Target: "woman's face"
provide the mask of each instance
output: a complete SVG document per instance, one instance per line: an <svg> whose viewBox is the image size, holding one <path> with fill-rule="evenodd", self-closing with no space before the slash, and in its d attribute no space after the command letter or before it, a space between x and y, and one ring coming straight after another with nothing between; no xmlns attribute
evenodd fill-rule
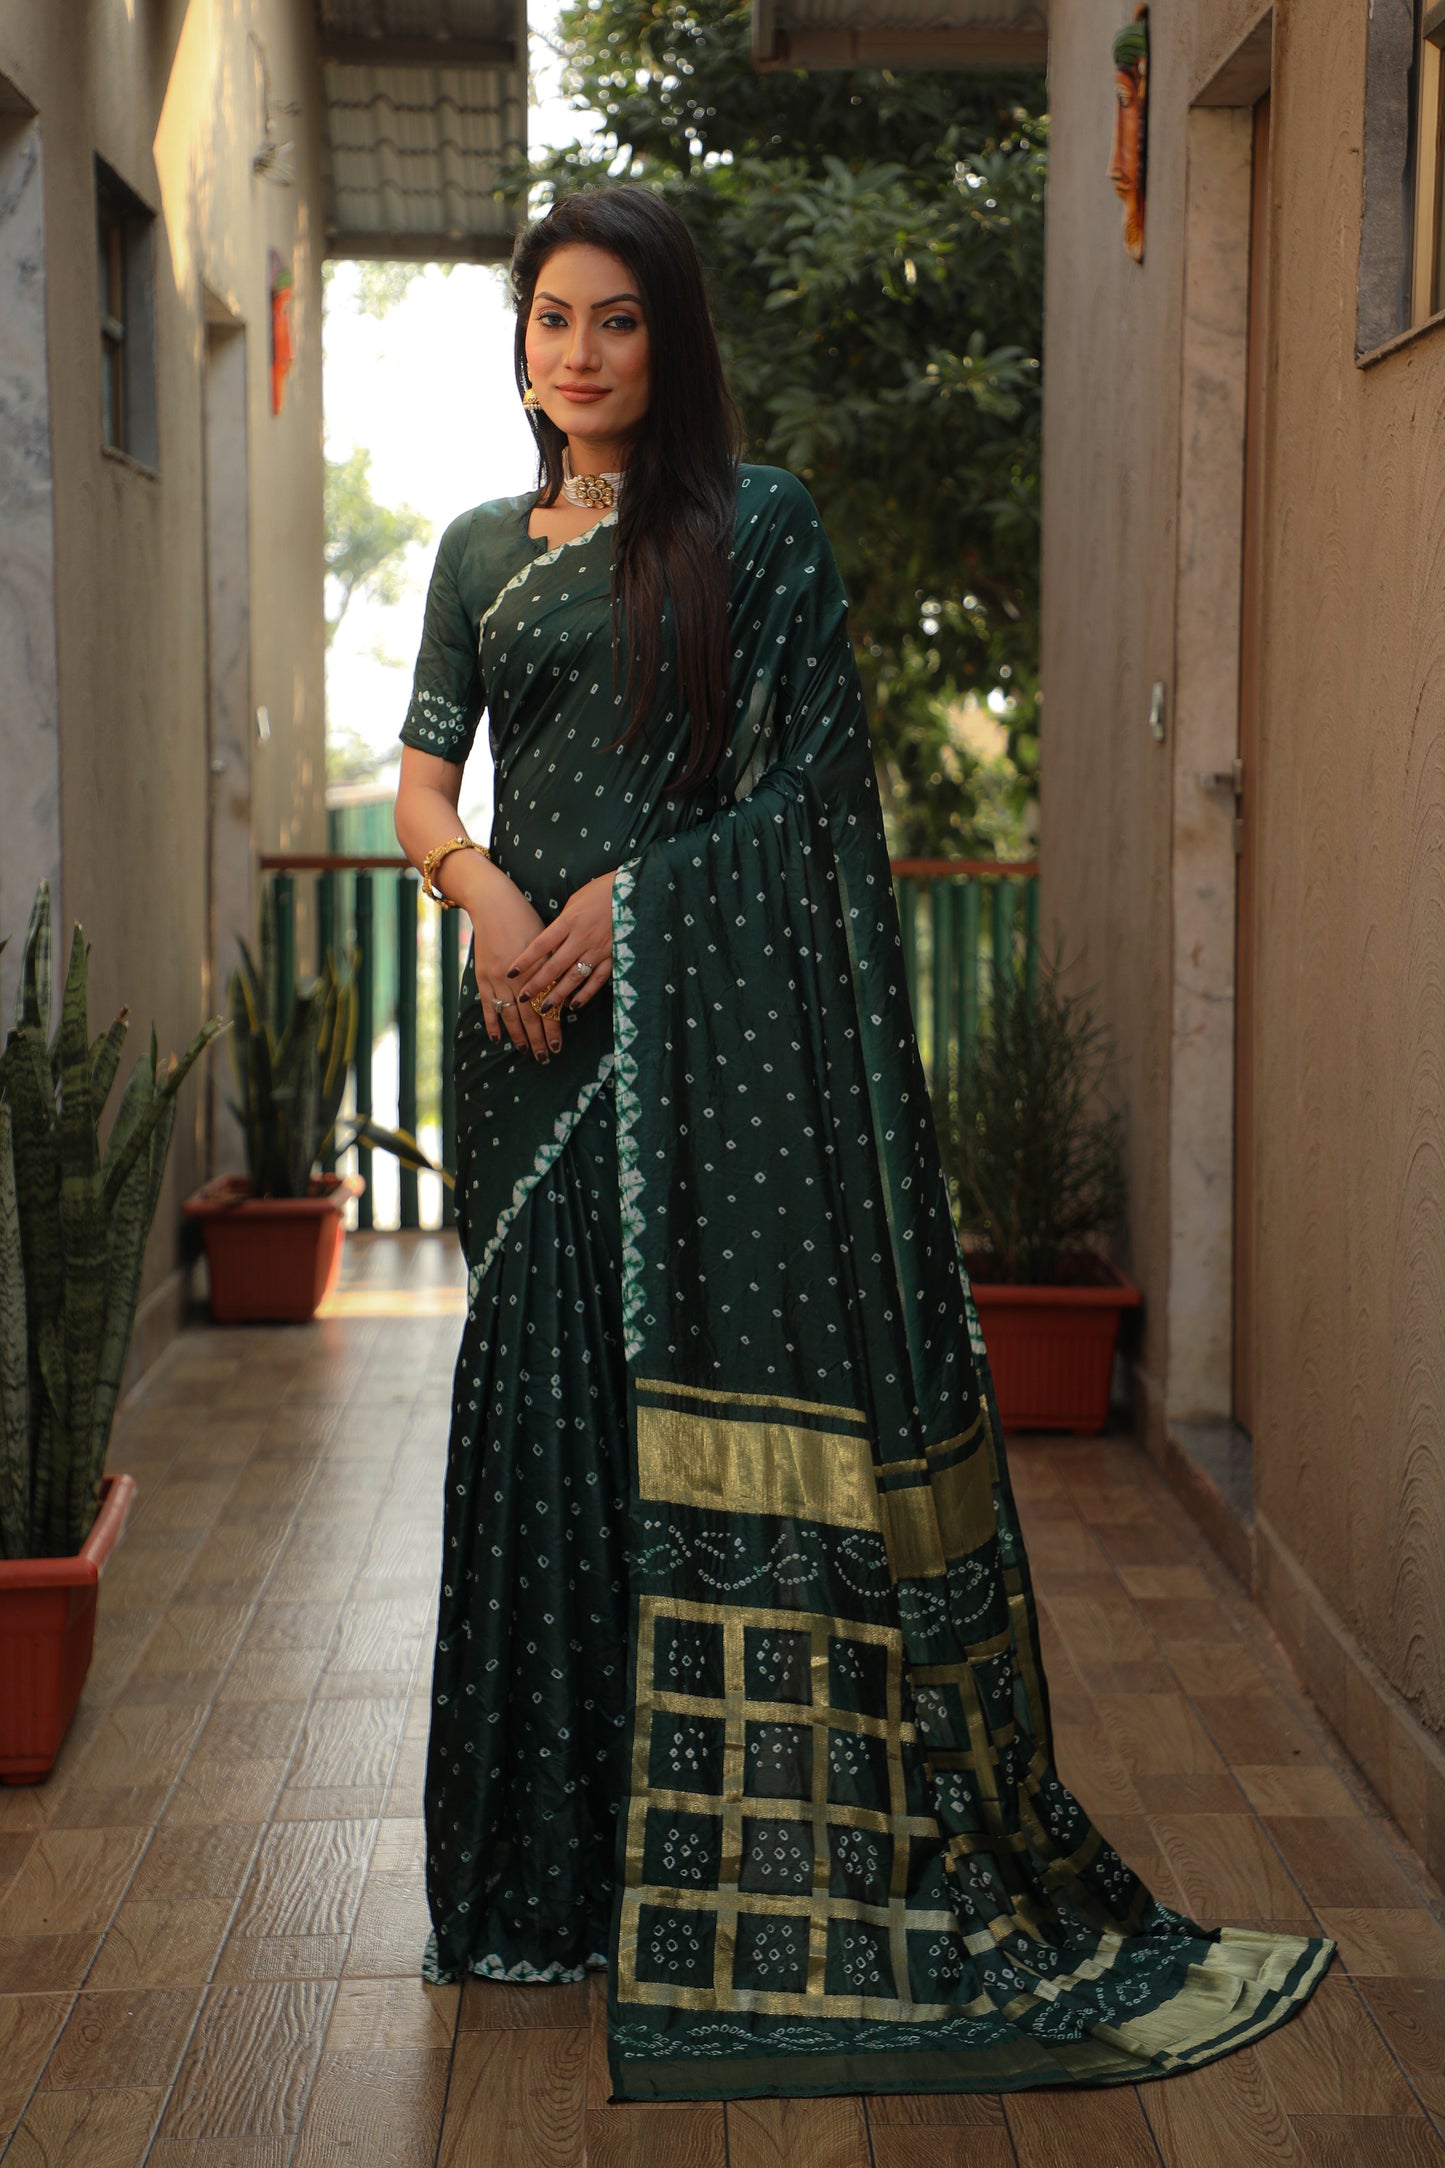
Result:
<svg viewBox="0 0 1445 2168"><path fill-rule="evenodd" d="M548 418L570 438L607 448L607 464L617 465L648 408L650 393L649 334L637 283L619 258L591 245L571 244L556 249L545 261L539 274L524 335L528 375Z"/></svg>

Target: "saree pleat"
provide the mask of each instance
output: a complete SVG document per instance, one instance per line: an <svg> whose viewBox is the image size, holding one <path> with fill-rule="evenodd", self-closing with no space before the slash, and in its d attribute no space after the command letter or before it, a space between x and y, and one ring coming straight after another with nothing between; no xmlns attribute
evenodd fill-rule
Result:
<svg viewBox="0 0 1445 2168"><path fill-rule="evenodd" d="M454 1407L427 1812L435 1968L556 1977L605 1956L613 2097L639 2099L1117 2084L1197 2066L1276 2025L1308 1996L1333 1951L1323 1938L1206 1928L1159 1904L1058 1779L1033 1592L988 1365L944 1181L907 993L896 904L842 588L807 491L778 469L742 468L732 590L735 737L712 803L682 819L657 793L676 742L620 755L599 645L608 632L603 544L524 560L498 590L495 554L456 606L475 625L499 771L494 853L546 913L591 872L613 867L613 976L545 1068L486 1043L470 980L457 1045L470 1303ZM438 696L470 713L479 692L437 672L417 729L434 731Z"/></svg>
<svg viewBox="0 0 1445 2168"><path fill-rule="evenodd" d="M627 1471L625 1373L621 1359L620 1252L613 1094L603 1085L532 1194L470 1304L454 1386L434 1700L426 1780L429 1820L428 1889L435 1925L430 1971L541 1980L572 1978L606 1958L617 1813L625 1765Z"/></svg>

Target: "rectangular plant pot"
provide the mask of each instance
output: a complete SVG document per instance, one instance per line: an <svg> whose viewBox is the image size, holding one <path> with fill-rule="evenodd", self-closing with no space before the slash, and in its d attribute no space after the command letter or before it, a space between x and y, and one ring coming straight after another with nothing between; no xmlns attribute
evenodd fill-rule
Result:
<svg viewBox="0 0 1445 2168"><path fill-rule="evenodd" d="M360 1194L363 1184L357 1175L314 1175L306 1198L255 1197L245 1176L221 1176L183 1201L184 1213L200 1220L209 1273L211 1317L218 1322L304 1322L310 1320L340 1278L344 1236L343 1210L348 1197Z"/></svg>
<svg viewBox="0 0 1445 2168"><path fill-rule="evenodd" d="M120 1474L102 1479L99 1510L85 1543L76 1556L0 1561L0 1781L11 1785L39 1782L51 1769L70 1724L92 1659L99 1576L123 1528L135 1491L134 1478Z"/></svg>
<svg viewBox="0 0 1445 2168"><path fill-rule="evenodd" d="M982 1328L1004 1432L1065 1432L1081 1435L1098 1434L1108 1421L1113 1364L1122 1312L1141 1304L1141 1291L1121 1270L1099 1259L1104 1284L1043 1286L991 1283L971 1276L972 1293Z"/></svg>

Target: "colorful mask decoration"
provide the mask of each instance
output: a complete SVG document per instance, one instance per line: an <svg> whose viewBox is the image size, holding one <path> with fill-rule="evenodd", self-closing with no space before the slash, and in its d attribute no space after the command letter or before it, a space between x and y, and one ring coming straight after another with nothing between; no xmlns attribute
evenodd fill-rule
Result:
<svg viewBox="0 0 1445 2168"><path fill-rule="evenodd" d="M1132 22L1119 31L1113 43L1116 109L1109 176L1123 204L1123 223L1125 248L1134 261L1143 260L1144 248L1147 147L1147 98L1149 42L1147 5L1139 5Z"/></svg>
<svg viewBox="0 0 1445 2168"><path fill-rule="evenodd" d="M278 415L282 409L285 381L294 357L289 313L294 294L294 276L275 248L269 251L269 281L271 330L270 353L272 407L273 415Z"/></svg>

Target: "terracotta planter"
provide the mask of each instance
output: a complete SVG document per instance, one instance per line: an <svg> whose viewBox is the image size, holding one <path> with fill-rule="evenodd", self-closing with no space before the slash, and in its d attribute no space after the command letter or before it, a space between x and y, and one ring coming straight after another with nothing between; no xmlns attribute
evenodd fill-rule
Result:
<svg viewBox="0 0 1445 2168"><path fill-rule="evenodd" d="M256 1198L245 1176L219 1176L184 1201L183 1211L200 1222L209 1271L211 1317L218 1322L304 1322L310 1320L339 1278L344 1238L343 1210L348 1197L359 1195L365 1185L359 1176L330 1174L311 1177L310 1193L302 1199Z"/></svg>
<svg viewBox="0 0 1445 2168"><path fill-rule="evenodd" d="M985 1340L1004 1431L1046 1431L1090 1435L1103 1429L1108 1419L1113 1364L1122 1312L1142 1303L1141 1291L1122 1271L1101 1259L1091 1260L1098 1273L1094 1284L1040 1286L993 1283L973 1277L974 1260L968 1259L973 1294Z"/></svg>
<svg viewBox="0 0 1445 2168"><path fill-rule="evenodd" d="M86 1542L76 1556L0 1561L0 1782L13 1785L39 1782L50 1772L70 1724L92 1659L99 1576L123 1528L135 1491L134 1478L120 1474L102 1479L99 1510Z"/></svg>

